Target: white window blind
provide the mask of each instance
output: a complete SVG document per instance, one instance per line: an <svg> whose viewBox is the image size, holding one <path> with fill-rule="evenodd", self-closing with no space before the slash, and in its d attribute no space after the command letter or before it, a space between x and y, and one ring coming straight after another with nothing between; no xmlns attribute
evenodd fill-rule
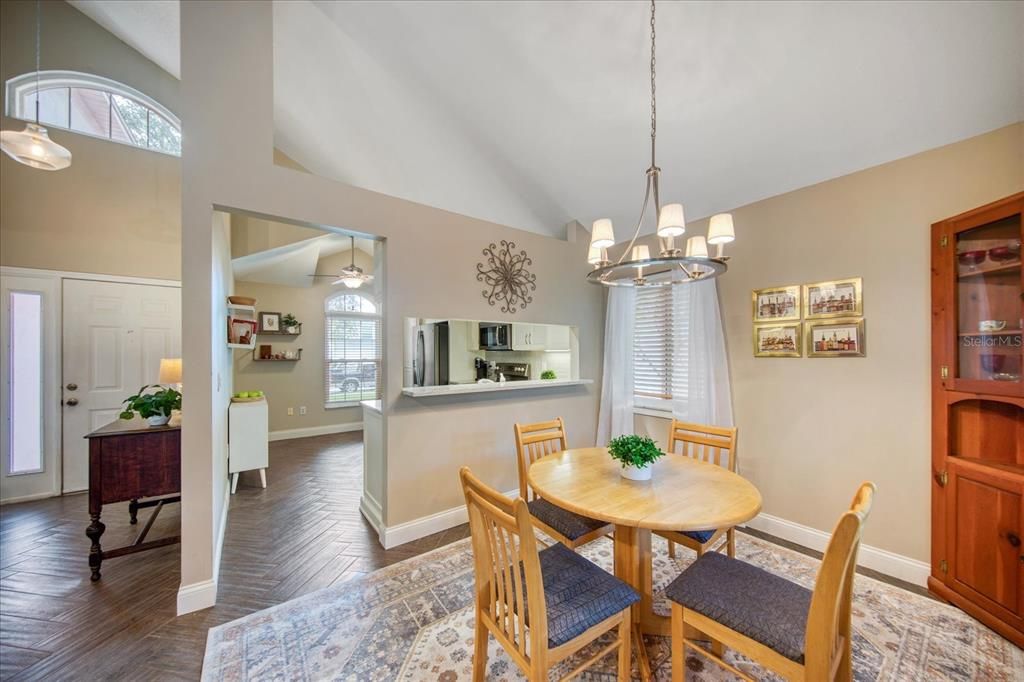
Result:
<svg viewBox="0 0 1024 682"><path fill-rule="evenodd" d="M366 295L342 292L329 297L325 303L325 404L351 403L356 401L381 399L382 393L379 379L382 353L381 320L376 303Z"/></svg>
<svg viewBox="0 0 1024 682"><path fill-rule="evenodd" d="M637 289L635 330L634 335L634 392L639 406L670 408L669 401L685 398L687 381L689 333L688 298L685 291L677 293L673 305L673 287L642 287Z"/></svg>

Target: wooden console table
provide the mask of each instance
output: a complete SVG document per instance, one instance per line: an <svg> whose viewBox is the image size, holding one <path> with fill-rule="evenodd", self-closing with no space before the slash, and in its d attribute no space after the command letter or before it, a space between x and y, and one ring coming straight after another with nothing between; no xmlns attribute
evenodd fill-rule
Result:
<svg viewBox="0 0 1024 682"><path fill-rule="evenodd" d="M141 419L115 421L85 436L89 441L89 513L91 522L85 532L92 542L88 560L92 572L91 581L100 580L101 561L180 542L180 535L144 541L162 507L169 503L180 502L181 457L180 452L180 427L150 427ZM103 551L99 541L106 528L100 519L103 504L129 501L130 524L136 524L138 508L156 507L131 545Z"/></svg>

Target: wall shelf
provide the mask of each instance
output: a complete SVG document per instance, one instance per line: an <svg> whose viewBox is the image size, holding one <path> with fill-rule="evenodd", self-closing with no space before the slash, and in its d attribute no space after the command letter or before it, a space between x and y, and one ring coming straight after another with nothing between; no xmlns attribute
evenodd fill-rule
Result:
<svg viewBox="0 0 1024 682"><path fill-rule="evenodd" d="M260 358L258 355L258 350L254 348L253 351L253 362L296 362L301 359L302 349L298 349L297 352L296 357L290 358L286 358L282 357L278 358Z"/></svg>

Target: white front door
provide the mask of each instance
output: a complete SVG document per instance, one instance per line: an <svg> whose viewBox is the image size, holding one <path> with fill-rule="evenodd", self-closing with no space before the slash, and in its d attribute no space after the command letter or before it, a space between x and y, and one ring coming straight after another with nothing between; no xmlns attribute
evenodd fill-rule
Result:
<svg viewBox="0 0 1024 682"><path fill-rule="evenodd" d="M84 438L86 434L117 419L124 399L136 393L141 386L157 383L160 359L181 356L180 288L175 287L65 279L63 285L63 492L87 489L88 485L88 446Z"/></svg>
<svg viewBox="0 0 1024 682"><path fill-rule="evenodd" d="M2 418L0 429L0 502L12 502L56 495L60 489L59 346L58 317L61 281L55 276L23 274L4 275L0 276L0 344L2 351L0 362L0 414Z"/></svg>

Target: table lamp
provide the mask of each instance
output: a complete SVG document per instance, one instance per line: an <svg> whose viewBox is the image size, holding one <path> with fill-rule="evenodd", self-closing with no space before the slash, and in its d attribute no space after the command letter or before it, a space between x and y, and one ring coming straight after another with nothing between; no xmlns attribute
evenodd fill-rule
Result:
<svg viewBox="0 0 1024 682"><path fill-rule="evenodd" d="M182 380L182 362L181 358L162 358L160 364L158 381L162 384L174 385L180 391Z"/></svg>

